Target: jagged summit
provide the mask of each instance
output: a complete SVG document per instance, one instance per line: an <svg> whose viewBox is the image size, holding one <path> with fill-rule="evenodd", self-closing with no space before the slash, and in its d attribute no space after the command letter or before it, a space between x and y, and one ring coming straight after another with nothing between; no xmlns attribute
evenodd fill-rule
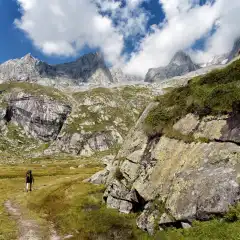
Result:
<svg viewBox="0 0 240 240"><path fill-rule="evenodd" d="M181 76L188 73L196 70L200 67L192 61L189 55L182 51L180 51L175 54L170 62L166 67L162 67L149 69L149 70L145 78L145 82L153 82L160 81L171 78L177 76Z"/></svg>
<svg viewBox="0 0 240 240"><path fill-rule="evenodd" d="M27 59L25 60L31 59L35 59L32 55L31 53L27 53L26 55L21 58L22 59Z"/></svg>

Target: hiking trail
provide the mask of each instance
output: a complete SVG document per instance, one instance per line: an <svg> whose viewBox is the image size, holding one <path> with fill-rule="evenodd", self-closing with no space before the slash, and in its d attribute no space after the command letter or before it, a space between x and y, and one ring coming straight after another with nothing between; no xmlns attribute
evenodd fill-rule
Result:
<svg viewBox="0 0 240 240"><path fill-rule="evenodd" d="M39 224L36 220L25 217L24 214L18 205L13 203L11 200L7 200L4 205L9 215L16 221L18 229L18 240L41 240L45 239L54 240L60 240L69 238L69 236L63 238L59 236L58 235L52 224L49 225L50 230L49 228L50 235L47 239L46 232L47 231L44 231L43 227L39 225Z"/></svg>

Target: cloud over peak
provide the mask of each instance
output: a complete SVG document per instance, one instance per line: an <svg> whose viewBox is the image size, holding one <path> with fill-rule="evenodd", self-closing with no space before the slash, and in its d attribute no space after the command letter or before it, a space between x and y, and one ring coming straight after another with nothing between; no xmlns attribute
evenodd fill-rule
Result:
<svg viewBox="0 0 240 240"><path fill-rule="evenodd" d="M50 4L48 0L17 0L21 8L22 15L21 19L15 20L16 26L25 32L32 41L34 45L47 55L74 56L86 46L93 48L98 48L104 55L106 60L113 65L122 65L125 71L129 73L144 76L149 68L157 67L166 65L177 51L181 50L185 50L189 52L195 61L200 62L208 61L212 56L228 52L231 48L236 38L240 36L240 0L212 0L90 0L51 0ZM153 13L163 15L164 20L150 25L149 22L153 14L145 8L143 3L150 5L154 2L159 3L159 13ZM197 49L192 47L200 38L204 43L203 47ZM133 43L133 47L128 50L128 45L129 41Z"/></svg>

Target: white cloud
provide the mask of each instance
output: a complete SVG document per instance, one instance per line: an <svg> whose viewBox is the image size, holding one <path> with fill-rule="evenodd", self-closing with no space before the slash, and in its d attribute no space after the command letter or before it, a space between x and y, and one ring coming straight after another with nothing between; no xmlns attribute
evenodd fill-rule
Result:
<svg viewBox="0 0 240 240"><path fill-rule="evenodd" d="M235 40L240 37L240 23L239 25L240 19L240 0L231 0L231 4L225 0L217 0L215 7L218 14L218 19L216 27L216 32L211 36L208 39L205 49L193 53L193 58L198 62L202 62L206 61L211 58L215 55L227 53L231 50Z"/></svg>
<svg viewBox="0 0 240 240"><path fill-rule="evenodd" d="M125 39L128 38L133 38L137 35L145 35L146 33L146 27L149 17L148 12L143 8L141 6L142 3L150 0L126 0L125 4L123 4L123 0L95 0L95 1L98 5L101 11L106 12L110 15L111 19L115 22L115 26L118 31L123 35Z"/></svg>
<svg viewBox="0 0 240 240"><path fill-rule="evenodd" d="M149 68L157 67L167 65L175 53L180 50L185 50L189 52L195 61L200 62L208 61L212 56L228 52L231 48L235 40L240 34L240 0L221 0L209 0L203 5L199 5L204 1L200 0L159 0L166 17L163 22L156 23L147 30L147 24L151 13L149 13L142 7L142 3L147 2L151 4L151 0L44 0L17 0L21 7L22 16L21 19L15 21L16 26L26 32L29 37L38 48L48 55L74 56L87 45L91 48L100 48L108 62L117 65L123 65L125 72L138 75L144 76ZM126 55L122 56L124 45L126 40L132 40L136 49L130 56ZM207 39L205 47L200 51L196 51L190 48L195 42L203 37ZM137 41L141 35L142 39ZM213 27L215 30L212 35Z"/></svg>
<svg viewBox="0 0 240 240"><path fill-rule="evenodd" d="M76 54L80 50L87 45L93 48L100 48L103 53L104 53L106 60L112 63L119 61L124 46L123 35L112 25L112 20L99 14L97 6L92 1L86 0L77 1L79 0L51 0L51 4L48 0L17 0L21 7L22 16L20 20L15 20L16 26L26 32L30 39L32 39L33 43L47 55L59 55L68 56Z"/></svg>
<svg viewBox="0 0 240 240"><path fill-rule="evenodd" d="M157 67L167 65L175 53L180 50L188 50L196 41L209 34L214 26L218 24L216 32L208 39L206 47L203 52L192 52L192 55L195 60L204 61L214 55L228 51L229 51L236 37L240 35L240 13L240 0L232 0L230 5L228 0L216 0L214 4L212 0L210 0L202 6L199 5L200 0L160 0L161 3L166 16L164 23L160 23L159 26L154 25L153 32L149 34L143 39L137 52L132 54L130 61L126 65L124 70L129 73L136 74L144 76L149 68Z"/></svg>

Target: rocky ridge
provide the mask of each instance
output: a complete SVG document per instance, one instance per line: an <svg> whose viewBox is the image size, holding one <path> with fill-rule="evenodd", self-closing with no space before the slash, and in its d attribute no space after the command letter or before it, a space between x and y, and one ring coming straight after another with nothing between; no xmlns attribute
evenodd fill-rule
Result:
<svg viewBox="0 0 240 240"><path fill-rule="evenodd" d="M83 56L73 62L62 64L50 65L35 58L29 54L20 59L10 60L0 65L0 82L13 81L22 81L35 82L42 85L51 86L78 86L84 83L89 83L100 84L104 85L109 84L113 81L111 74L109 70L106 66L103 57L100 53L91 53Z"/></svg>
<svg viewBox="0 0 240 240"><path fill-rule="evenodd" d="M161 83L170 80L179 80L181 81L186 78L187 79L197 76L203 75L214 69L220 69L226 66L227 63L231 63L234 60L239 56L240 46L240 39L238 38L234 43L234 45L230 53L226 53L221 55L217 55L212 58L208 62L199 64L195 64L188 55L184 51L180 51L175 54L173 58L167 66L163 67L149 69L149 70L145 77L145 82L155 83L157 82Z"/></svg>

